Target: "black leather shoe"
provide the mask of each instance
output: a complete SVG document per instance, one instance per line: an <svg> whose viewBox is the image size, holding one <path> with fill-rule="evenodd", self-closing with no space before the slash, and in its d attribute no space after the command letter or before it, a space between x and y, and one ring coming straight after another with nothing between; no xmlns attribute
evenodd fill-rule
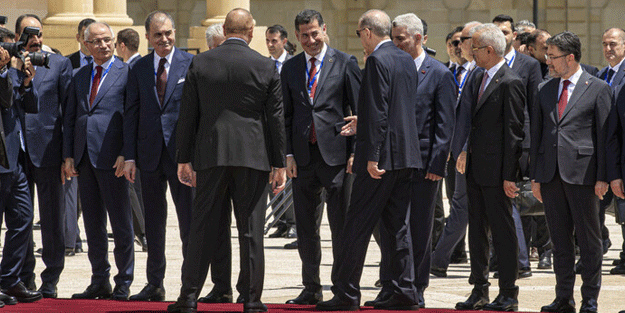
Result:
<svg viewBox="0 0 625 313"><path fill-rule="evenodd" d="M300 294L299 296L294 299L293 299L286 301L286 304L310 305L314 305L318 303L319 301L323 301L323 297L321 289L315 292L315 291L304 289Z"/></svg>
<svg viewBox="0 0 625 313"><path fill-rule="evenodd" d="M463 264L468 263L468 258L466 252L462 251L464 252L458 254L454 253L452 255L450 259L450 264Z"/></svg>
<svg viewBox="0 0 625 313"><path fill-rule="evenodd" d="M384 301L392 297L393 293L385 290L381 290L380 292L374 300L366 301L364 304L364 306L371 307L375 306L378 302Z"/></svg>
<svg viewBox="0 0 625 313"><path fill-rule="evenodd" d="M75 249L75 253L78 254L78 253L82 253L85 251L80 247L76 247Z"/></svg>
<svg viewBox="0 0 625 313"><path fill-rule="evenodd" d="M321 311L357 311L360 309L359 306L349 302L341 299L337 296L334 296L331 300L319 302L316 306L316 310Z"/></svg>
<svg viewBox="0 0 625 313"><path fill-rule="evenodd" d="M289 229L289 227L285 225L282 225L278 226L276 231L269 235L268 238L280 238L285 237Z"/></svg>
<svg viewBox="0 0 625 313"><path fill-rule="evenodd" d="M609 250L609 249L612 245L611 239L607 238L606 239L602 241L603 252L604 256Z"/></svg>
<svg viewBox="0 0 625 313"><path fill-rule="evenodd" d="M537 268L540 269L551 269L552 267L552 250L546 250L540 255L540 259Z"/></svg>
<svg viewBox="0 0 625 313"><path fill-rule="evenodd" d="M244 299L242 295L239 295L236 300L236 303L242 303L240 304L244 303Z"/></svg>
<svg viewBox="0 0 625 313"><path fill-rule="evenodd" d="M232 303L233 301L232 290L227 291L225 292L217 290L214 287L207 295L207 296L199 298L196 302L207 303Z"/></svg>
<svg viewBox="0 0 625 313"><path fill-rule="evenodd" d="M143 235L139 235L135 236L135 242L142 247L142 252L147 252L148 248L147 244L147 240L144 233Z"/></svg>
<svg viewBox="0 0 625 313"><path fill-rule="evenodd" d="M580 260L577 261L574 266L574 272L577 274L581 274L584 268L583 264L580 258Z"/></svg>
<svg viewBox="0 0 625 313"><path fill-rule="evenodd" d="M66 248L65 251L65 256L75 256L75 250L72 248Z"/></svg>
<svg viewBox="0 0 625 313"><path fill-rule="evenodd" d="M174 313L193 313L197 312L197 302L192 299L183 299L179 297L177 301L167 307L167 312Z"/></svg>
<svg viewBox="0 0 625 313"><path fill-rule="evenodd" d="M521 267L523 268L519 268L518 277L519 279L523 278L527 278L532 276L532 272L530 267Z"/></svg>
<svg viewBox="0 0 625 313"><path fill-rule="evenodd" d="M417 291L417 305L419 309L424 308L425 308L424 293L424 289L418 288Z"/></svg>
<svg viewBox="0 0 625 313"><path fill-rule="evenodd" d="M625 274L625 264L623 263L620 264L610 270L610 274L615 275L621 275Z"/></svg>
<svg viewBox="0 0 625 313"><path fill-rule="evenodd" d="M94 284L89 285L83 293L72 294L72 299L109 299L112 295L112 289L110 283L106 282L100 285Z"/></svg>
<svg viewBox="0 0 625 313"><path fill-rule="evenodd" d="M489 311L499 311L514 312L518 311L518 300L514 297L505 296L500 293L493 302L488 304L484 305L483 309Z"/></svg>
<svg viewBox="0 0 625 313"><path fill-rule="evenodd" d="M597 304L597 300L595 299L584 299L582 301L579 313L597 313L598 311Z"/></svg>
<svg viewBox="0 0 625 313"><path fill-rule="evenodd" d="M437 277L447 277L446 269L436 267L432 266L430 270L430 274L431 274Z"/></svg>
<svg viewBox="0 0 625 313"><path fill-rule="evenodd" d="M418 305L414 301L410 301L406 299L402 296L395 294L394 293L391 297L385 300L377 302L374 306L375 309L388 310L418 310Z"/></svg>
<svg viewBox="0 0 625 313"><path fill-rule="evenodd" d="M570 313L574 313L576 312L575 308L575 304L574 300L570 299L562 298L556 298L551 304L541 307L540 313L541 312L549 312Z"/></svg>
<svg viewBox="0 0 625 313"><path fill-rule="evenodd" d="M42 294L43 298L48 298L55 299L58 297L57 292L57 287L50 284L42 284L38 291Z"/></svg>
<svg viewBox="0 0 625 313"><path fill-rule="evenodd" d="M298 249L298 241L296 240L292 242L284 245L284 249Z"/></svg>
<svg viewBox="0 0 625 313"><path fill-rule="evenodd" d="M260 301L256 302L252 302L244 303L244 308L243 312L245 313L260 312L267 312L268 308L261 302Z"/></svg>
<svg viewBox="0 0 625 313"><path fill-rule="evenodd" d="M134 301L164 301L165 295L165 289L148 283L139 293L130 297L129 300Z"/></svg>
<svg viewBox="0 0 625 313"><path fill-rule="evenodd" d="M292 238L297 238L296 226L292 226L290 227L289 227L284 237L287 238L294 239Z"/></svg>
<svg viewBox="0 0 625 313"><path fill-rule="evenodd" d="M37 301L43 298L41 293L37 291L32 291L27 289L23 282L20 281L19 283L12 287L8 289L3 291L6 295L14 297L18 302L23 303L29 303Z"/></svg>
<svg viewBox="0 0 625 313"><path fill-rule="evenodd" d="M14 297L6 294L0 291L0 301L7 305L14 305L18 303L18 300Z"/></svg>
<svg viewBox="0 0 625 313"><path fill-rule="evenodd" d="M113 291L111 298L113 300L123 301L127 301L129 298L129 287L125 285L116 285L116 286Z"/></svg>
<svg viewBox="0 0 625 313"><path fill-rule="evenodd" d="M615 266L619 265L623 263L625 263L625 260L619 259L617 259L613 261L612 265Z"/></svg>
<svg viewBox="0 0 625 313"><path fill-rule="evenodd" d="M472 293L466 301L457 303L455 307L456 310L481 310L485 305L489 303L489 300L488 295L483 296L481 293L473 292Z"/></svg>

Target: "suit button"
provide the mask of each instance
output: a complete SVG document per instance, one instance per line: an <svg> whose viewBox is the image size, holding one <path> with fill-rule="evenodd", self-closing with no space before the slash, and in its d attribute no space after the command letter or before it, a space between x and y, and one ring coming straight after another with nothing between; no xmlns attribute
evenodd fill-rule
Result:
<svg viewBox="0 0 625 313"><path fill-rule="evenodd" d="M558 145L554 144L553 143L553 147L556 147Z"/></svg>

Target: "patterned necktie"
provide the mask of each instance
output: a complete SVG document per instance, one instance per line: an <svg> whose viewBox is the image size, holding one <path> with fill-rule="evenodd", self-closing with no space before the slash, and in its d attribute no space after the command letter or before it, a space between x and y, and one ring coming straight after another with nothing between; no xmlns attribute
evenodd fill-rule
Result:
<svg viewBox="0 0 625 313"><path fill-rule="evenodd" d="M167 73L164 66L168 59L164 58L160 58L159 66L157 72L157 76L156 87L157 93L159 100L160 106L163 107L164 103L164 99L167 82Z"/></svg>
<svg viewBox="0 0 625 313"><path fill-rule="evenodd" d="M89 99L90 109L92 108L94 100L96 97L101 78L102 72L102 67L98 65L97 67L96 65L96 73L93 79L91 89L90 97Z"/></svg>
<svg viewBox="0 0 625 313"><path fill-rule="evenodd" d="M317 85L317 79L315 79L315 74L316 76L317 71L315 63L316 62L316 58L312 57L310 60L311 65L309 73L309 78L308 82L307 87L310 87L309 95L312 101L314 97ZM314 123L314 119L312 119L309 136L309 141L313 144L317 143L317 138ZM312 85L311 87L311 83L312 81Z"/></svg>
<svg viewBox="0 0 625 313"><path fill-rule="evenodd" d="M558 102L558 114L559 118L562 118L562 115L566 107L568 100L568 86L571 82L568 80L564 80L563 83L562 91Z"/></svg>
<svg viewBox="0 0 625 313"><path fill-rule="evenodd" d="M486 87L486 82L488 78L488 72L486 71L485 70L482 82L480 88L478 96L478 101L480 100L483 94Z"/></svg>

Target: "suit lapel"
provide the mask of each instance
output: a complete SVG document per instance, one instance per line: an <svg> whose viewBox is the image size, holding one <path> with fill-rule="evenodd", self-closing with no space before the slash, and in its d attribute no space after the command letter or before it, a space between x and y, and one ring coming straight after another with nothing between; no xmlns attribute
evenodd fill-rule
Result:
<svg viewBox="0 0 625 313"><path fill-rule="evenodd" d="M78 99L78 103L82 103L86 112L90 111L89 98L91 78L91 73L93 69L92 65L88 65L84 67L79 69L75 75L82 75L83 77L82 79L76 78L76 85L77 83L76 89L77 95L81 95L82 100Z"/></svg>
<svg viewBox="0 0 625 313"><path fill-rule="evenodd" d="M101 84L93 103L91 106L91 110L93 110L111 87L119 77L120 75L118 60L116 58L112 63L110 69L106 75L104 80Z"/></svg>
<svg viewBox="0 0 625 313"><path fill-rule="evenodd" d="M307 87L307 64L306 57L304 52L303 52L296 56L296 58L300 58L300 60L294 60L297 67L296 71L298 79L297 78L298 85L301 84L300 87L303 96L308 102L311 106L310 98L308 94Z"/></svg>
<svg viewBox="0 0 625 313"><path fill-rule="evenodd" d="M615 76L612 82L613 82L611 86L613 91L614 91L617 86L620 85L620 84L622 80L624 76L625 78L625 67L621 65L621 67L618 72L615 73Z"/></svg>
<svg viewBox="0 0 625 313"><path fill-rule="evenodd" d="M41 83L45 81L45 78L47 74L49 71L50 70L43 66L38 66L36 70L35 78L32 80L37 82L38 86L41 86Z"/></svg>
<svg viewBox="0 0 625 313"><path fill-rule="evenodd" d="M584 71L583 72L573 90L573 94L571 95L560 120L563 120L571 110L576 104L581 97L589 87L591 83L590 80L590 74Z"/></svg>
<svg viewBox="0 0 625 313"><path fill-rule="evenodd" d="M544 89L548 91L546 104L545 104L547 112L550 112L549 116L556 125L559 123L558 110L558 104L559 94L558 92L560 79L551 79L544 88Z"/></svg>
<svg viewBox="0 0 625 313"><path fill-rule="evenodd" d="M186 64L183 64L184 61L181 56L181 52L177 49L176 49L173 56L172 60L172 64L170 64L169 74L167 80L166 92L164 98L164 102L162 105L162 109L164 109L172 95L175 88Z"/></svg>
<svg viewBox="0 0 625 313"><path fill-rule="evenodd" d="M418 76L418 80L420 83L424 81L424 80L428 75L430 71L429 70L431 64L430 61L430 57L428 57L427 54L421 66L417 71Z"/></svg>
<svg viewBox="0 0 625 313"><path fill-rule="evenodd" d="M317 101L319 95L320 95L327 77L330 72L331 72L335 62L335 54L333 49L328 46L325 57L322 61L322 64L318 78L318 82L313 101L313 107Z"/></svg>
<svg viewBox="0 0 625 313"><path fill-rule="evenodd" d="M508 66L504 63L491 79L488 85L479 99L475 111L474 109L474 114L478 112L481 107L486 101L492 92L497 88L500 83L500 78L504 75L505 69L503 68ZM479 95L479 90L481 87L481 80L483 79L483 75L486 75L487 71L485 70L482 75L480 81L478 89L478 97Z"/></svg>

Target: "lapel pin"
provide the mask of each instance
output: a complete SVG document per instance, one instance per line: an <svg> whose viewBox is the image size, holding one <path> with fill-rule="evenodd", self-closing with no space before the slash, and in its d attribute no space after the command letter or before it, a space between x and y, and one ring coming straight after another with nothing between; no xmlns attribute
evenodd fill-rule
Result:
<svg viewBox="0 0 625 313"><path fill-rule="evenodd" d="M584 83L587 85L589 85L589 82L587 81Z"/></svg>
<svg viewBox="0 0 625 313"><path fill-rule="evenodd" d="M422 74L425 74L426 71L425 70L421 70Z"/></svg>
<svg viewBox="0 0 625 313"><path fill-rule="evenodd" d="M331 63L333 63L333 59L331 57L328 61Z"/></svg>
<svg viewBox="0 0 625 313"><path fill-rule="evenodd" d="M496 79L495 82L498 83L499 81L499 79Z"/></svg>

